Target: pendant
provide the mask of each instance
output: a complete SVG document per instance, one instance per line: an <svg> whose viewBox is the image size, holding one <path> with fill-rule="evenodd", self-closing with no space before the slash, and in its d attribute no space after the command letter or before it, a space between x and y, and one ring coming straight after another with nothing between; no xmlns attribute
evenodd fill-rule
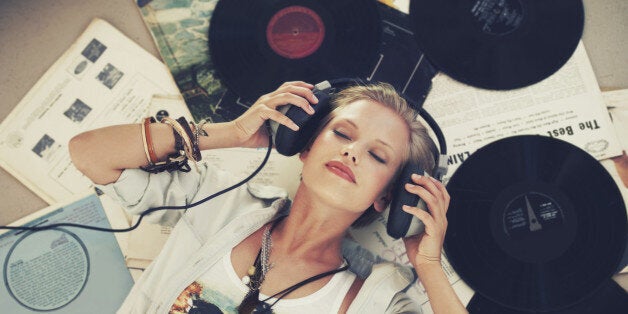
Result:
<svg viewBox="0 0 628 314"><path fill-rule="evenodd" d="M256 309L252 312L255 313L268 314L272 314L273 312L270 305L268 303L260 301L255 308Z"/></svg>
<svg viewBox="0 0 628 314"><path fill-rule="evenodd" d="M243 277L242 276L241 280L243 284L248 286L251 281L250 276L247 275Z"/></svg>

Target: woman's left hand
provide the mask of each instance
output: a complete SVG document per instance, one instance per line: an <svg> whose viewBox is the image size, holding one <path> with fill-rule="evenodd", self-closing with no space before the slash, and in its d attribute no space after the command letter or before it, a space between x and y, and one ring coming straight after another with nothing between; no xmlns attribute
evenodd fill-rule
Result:
<svg viewBox="0 0 628 314"><path fill-rule="evenodd" d="M423 233L415 236L404 238L407 255L415 268L423 264L431 264L436 263L440 264L440 258L447 227L447 219L446 215L450 201L450 197L444 185L436 179L426 176L420 176L416 174L411 176L413 183L408 183L405 187L408 192L415 194L425 201L428 211L425 211L416 207L404 205L403 210L413 215L423 222L425 229Z"/></svg>

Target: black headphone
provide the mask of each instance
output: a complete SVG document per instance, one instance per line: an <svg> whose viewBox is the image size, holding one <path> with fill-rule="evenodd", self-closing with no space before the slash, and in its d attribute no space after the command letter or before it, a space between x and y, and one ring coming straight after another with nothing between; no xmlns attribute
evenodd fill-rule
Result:
<svg viewBox="0 0 628 314"><path fill-rule="evenodd" d="M424 226L418 219L402 210L402 205L406 204L415 206L427 210L425 202L416 195L406 191L404 186L406 182L411 182L410 176L414 173L423 174L431 173L436 179L440 180L447 170L446 146L444 136L434 119L420 106L403 95L399 93L409 104L421 116L434 132L439 142L440 152L434 152L435 169L426 172L418 163L411 160L406 163L399 176L393 185L392 198L387 217L383 214L387 220L387 233L395 239L418 234L423 232ZM310 115L299 107L288 105L278 109L299 126L299 131L294 131L272 120L270 124L276 150L281 154L287 156L292 156L302 151L310 141L318 129L321 122L332 110L331 100L336 92L351 86L363 84L362 80L347 78L328 81L324 81L315 85L313 92L319 101L314 107L315 113Z"/></svg>

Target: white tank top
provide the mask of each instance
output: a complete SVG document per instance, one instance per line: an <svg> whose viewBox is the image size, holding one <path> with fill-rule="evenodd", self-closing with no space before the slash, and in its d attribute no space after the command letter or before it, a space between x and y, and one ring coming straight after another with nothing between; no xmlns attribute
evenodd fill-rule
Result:
<svg viewBox="0 0 628 314"><path fill-rule="evenodd" d="M249 289L237 275L231 263L230 252L223 256L222 261L215 264L182 292L171 308L170 313L186 313L203 312L201 308L220 310L224 313L237 313L237 307L244 298ZM335 274L327 284L317 291L305 297L290 299L280 299L272 308L273 312L278 314L285 313L301 313L305 314L312 313L337 313L347 292L357 276L349 271L343 271ZM273 298L265 302L272 305L277 300ZM264 300L269 297L260 293L259 299Z"/></svg>

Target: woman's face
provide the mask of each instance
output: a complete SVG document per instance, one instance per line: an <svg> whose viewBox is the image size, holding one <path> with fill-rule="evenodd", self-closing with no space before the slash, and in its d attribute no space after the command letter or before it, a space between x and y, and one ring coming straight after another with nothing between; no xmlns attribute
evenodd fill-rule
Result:
<svg viewBox="0 0 628 314"><path fill-rule="evenodd" d="M384 197L388 191L388 185L407 155L409 136L409 132L406 122L397 113L381 104L367 100L361 100L350 104L338 111L336 116L325 126L308 151L302 153L301 158L304 163L302 173L304 185L319 198L331 205L360 213Z"/></svg>

